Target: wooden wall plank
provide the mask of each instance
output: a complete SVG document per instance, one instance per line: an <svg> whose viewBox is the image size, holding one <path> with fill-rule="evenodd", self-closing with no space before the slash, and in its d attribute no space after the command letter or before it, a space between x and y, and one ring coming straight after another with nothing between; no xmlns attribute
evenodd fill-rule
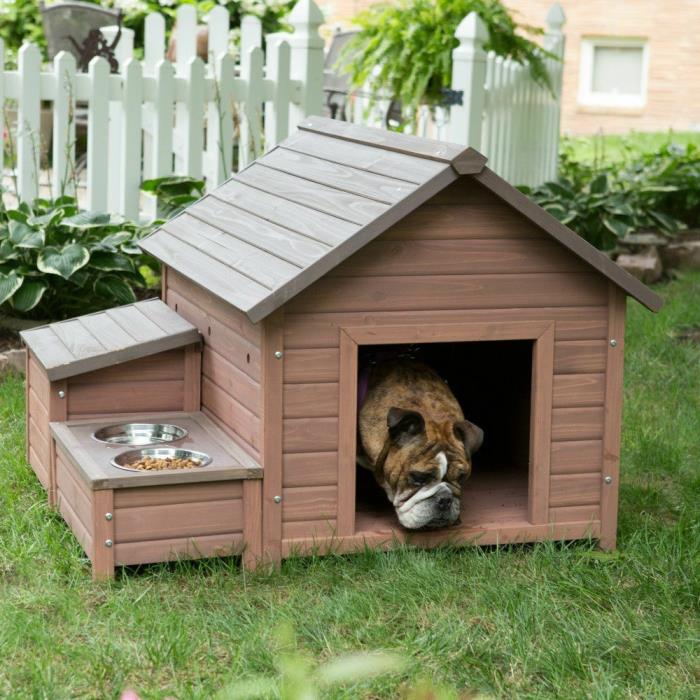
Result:
<svg viewBox="0 0 700 700"><path fill-rule="evenodd" d="M182 410L184 397L184 384L183 380L141 381L94 384L70 384L67 393L68 417L74 420L86 415L140 412L174 411Z"/></svg>
<svg viewBox="0 0 700 700"><path fill-rule="evenodd" d="M601 472L602 467L602 440L594 440L553 442L551 456L551 474L557 474Z"/></svg>
<svg viewBox="0 0 700 700"><path fill-rule="evenodd" d="M285 333L285 343L289 349L333 348L339 346L339 327L357 327L364 324L391 325L438 323L467 323L552 320L556 322L555 337L556 341L569 340L604 339L607 335L607 310L605 306L591 307L554 307L522 309L401 311L397 312L362 312L286 314Z"/></svg>
<svg viewBox="0 0 700 700"><path fill-rule="evenodd" d="M282 514L283 522L317 520L324 520L330 518L335 518L338 502L338 490L336 486L308 486L299 488L284 488L282 503Z"/></svg>
<svg viewBox="0 0 700 700"><path fill-rule="evenodd" d="M580 506L570 506L550 508L549 515L549 519L551 523L579 522L588 523L596 523L600 521L600 505L596 504L591 504Z"/></svg>
<svg viewBox="0 0 700 700"><path fill-rule="evenodd" d="M509 274L563 272L587 272L585 264L554 241L511 239L464 239L392 241L380 238L367 245L329 273L329 277L339 277L427 275L482 274Z"/></svg>
<svg viewBox="0 0 700 700"><path fill-rule="evenodd" d="M288 384L284 385L284 418L297 418L326 417L338 415L339 387L338 383Z"/></svg>
<svg viewBox="0 0 700 700"><path fill-rule="evenodd" d="M575 340L558 342L555 347L554 368L555 374L574 374L597 373L605 372L606 362L607 344L605 340Z"/></svg>
<svg viewBox="0 0 700 700"><path fill-rule="evenodd" d="M604 419L604 408L600 407L572 408L557 408L552 410L552 441L577 440L575 441L600 439L603 435Z"/></svg>
<svg viewBox="0 0 700 700"><path fill-rule="evenodd" d="M163 539L241 532L243 525L243 508L241 499L227 499L215 501L179 503L156 506L141 506L122 509L117 509L114 515L115 539L116 543L135 542Z"/></svg>
<svg viewBox="0 0 700 700"><path fill-rule="evenodd" d="M443 276L429 275L413 277L389 276L362 278L348 277L336 278L324 277L288 302L288 313L343 311L384 311L475 308L524 308L551 305L553 301L562 306L587 306L603 304L606 298L606 287L599 275L592 273L553 273L545 275L529 274L495 275L455 275Z"/></svg>
<svg viewBox="0 0 700 700"><path fill-rule="evenodd" d="M201 407L202 356L202 349L198 344L189 346L184 349L183 388L183 410L190 412L199 411Z"/></svg>
<svg viewBox="0 0 700 700"><path fill-rule="evenodd" d="M602 372L594 374L574 374L558 375L554 377L553 392L553 407L571 407L598 406L604 404L605 394L605 376Z"/></svg>
<svg viewBox="0 0 700 700"><path fill-rule="evenodd" d="M50 466L42 460L36 452L33 444L30 444L28 450L28 460L39 481L44 489L49 490L51 478L50 477ZM55 505L52 501L50 505Z"/></svg>
<svg viewBox="0 0 700 700"><path fill-rule="evenodd" d="M440 194L430 202L420 207L382 234L383 240L400 240L464 238L468 237L478 239L517 238L547 240L549 237L539 229L505 207L497 204L461 204L439 203Z"/></svg>
<svg viewBox="0 0 700 700"><path fill-rule="evenodd" d="M337 534L337 520L330 518L323 520L299 521L284 521L282 531L283 540L290 540L302 538L320 538L335 537Z"/></svg>
<svg viewBox="0 0 700 700"><path fill-rule="evenodd" d="M114 490L114 508L124 508L148 506L155 506L182 503L240 499L242 495L242 485L240 481L218 481L210 482L127 488Z"/></svg>
<svg viewBox="0 0 700 700"><path fill-rule="evenodd" d="M323 348L321 349L287 350L285 355L284 378L284 384L303 383L338 382L339 373L339 353L337 349L329 349Z"/></svg>
<svg viewBox="0 0 700 700"><path fill-rule="evenodd" d="M287 487L294 487L324 485L337 485L338 469L338 456L337 451L332 452L302 453L285 453L283 457L283 472L284 478L283 485Z"/></svg>
<svg viewBox="0 0 700 700"><path fill-rule="evenodd" d="M601 476L599 472L591 474L566 474L552 475L550 483L550 497L549 502L551 507L574 506L600 504L601 486Z"/></svg>
<svg viewBox="0 0 700 700"><path fill-rule="evenodd" d="M126 543L119 543L115 545L115 564L120 566L151 563L181 559L195 559L213 556L227 556L239 554L243 548L243 535L239 531L215 535L205 535L149 541L138 541Z"/></svg>
<svg viewBox="0 0 700 700"><path fill-rule="evenodd" d="M56 457L56 489L70 505L73 512L80 521L87 532L93 533L92 492L84 486L81 479L72 473L72 468L66 457L59 452Z"/></svg>
<svg viewBox="0 0 700 700"><path fill-rule="evenodd" d="M333 416L328 418L317 418L312 421L305 419L284 419L283 424L283 449L285 453L304 452L327 452L337 449L338 441L338 418Z"/></svg>
<svg viewBox="0 0 700 700"><path fill-rule="evenodd" d="M87 384L133 382L148 380L155 381L178 380L183 379L184 363L184 349L177 349L156 354L75 376L70 378L70 385Z"/></svg>

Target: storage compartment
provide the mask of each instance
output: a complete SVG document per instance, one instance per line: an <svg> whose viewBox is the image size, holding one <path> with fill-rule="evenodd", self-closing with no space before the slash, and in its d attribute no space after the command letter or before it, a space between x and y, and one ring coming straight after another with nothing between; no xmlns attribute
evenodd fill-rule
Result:
<svg viewBox="0 0 700 700"><path fill-rule="evenodd" d="M430 343L415 345L360 346L358 354L358 376L362 377L368 365L398 357L410 357L425 363L436 371L447 383L462 407L465 417L484 430L484 443L472 459L472 473L463 490L461 521L459 526L480 527L491 524L526 521L528 516L528 471L530 447L533 341L528 340L452 343ZM384 531L400 527L392 505L369 471L357 466L355 533Z"/></svg>

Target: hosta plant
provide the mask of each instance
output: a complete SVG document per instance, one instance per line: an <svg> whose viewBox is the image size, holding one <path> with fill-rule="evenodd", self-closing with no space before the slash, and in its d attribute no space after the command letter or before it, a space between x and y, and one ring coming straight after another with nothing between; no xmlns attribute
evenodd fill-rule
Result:
<svg viewBox="0 0 700 700"><path fill-rule="evenodd" d="M135 301L135 289L147 287L147 279L152 280L157 266L156 262L144 255L137 246L138 239L148 230L110 214L79 212L75 199L66 196L50 201L39 199L31 205L22 202L16 210L0 209L0 326L4 317L57 320Z"/></svg>

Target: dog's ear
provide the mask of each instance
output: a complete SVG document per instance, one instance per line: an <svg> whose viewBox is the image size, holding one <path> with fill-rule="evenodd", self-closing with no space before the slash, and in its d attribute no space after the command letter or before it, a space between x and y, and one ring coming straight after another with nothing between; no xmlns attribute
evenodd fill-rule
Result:
<svg viewBox="0 0 700 700"><path fill-rule="evenodd" d="M453 427L455 435L464 445L467 456L471 456L478 451L482 444L484 435L483 430L471 422L465 420L456 422Z"/></svg>
<svg viewBox="0 0 700 700"><path fill-rule="evenodd" d="M398 445L402 446L419 434L423 432L425 428L424 418L419 412L395 407L389 409L387 416L387 424L391 441Z"/></svg>

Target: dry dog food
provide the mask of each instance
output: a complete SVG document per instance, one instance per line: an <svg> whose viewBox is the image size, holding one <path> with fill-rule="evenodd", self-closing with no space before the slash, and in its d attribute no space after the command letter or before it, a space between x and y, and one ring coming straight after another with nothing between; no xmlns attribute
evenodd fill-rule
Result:
<svg viewBox="0 0 700 700"><path fill-rule="evenodd" d="M201 459L191 458L173 458L167 457L163 458L151 457L143 457L128 464L128 468L150 471L154 471L176 469L187 469L199 467L202 463Z"/></svg>

